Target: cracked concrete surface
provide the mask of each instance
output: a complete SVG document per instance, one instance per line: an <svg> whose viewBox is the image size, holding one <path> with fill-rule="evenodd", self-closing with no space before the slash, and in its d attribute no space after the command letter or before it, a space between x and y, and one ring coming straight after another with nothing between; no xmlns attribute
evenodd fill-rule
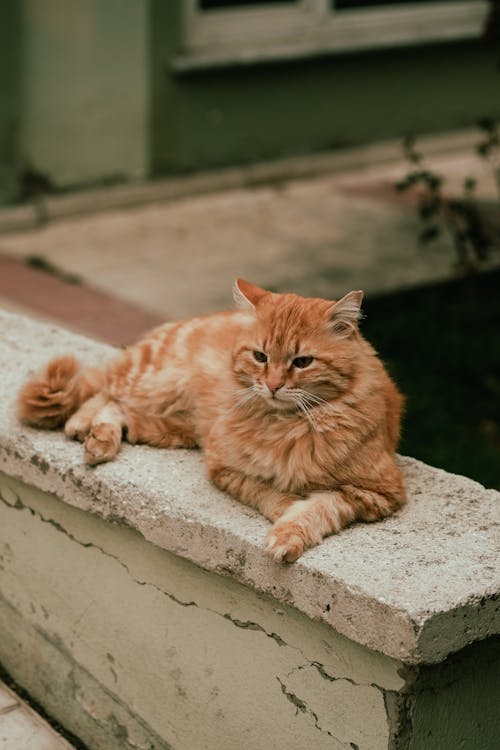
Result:
<svg viewBox="0 0 500 750"><path fill-rule="evenodd" d="M387 746L388 729L383 696L385 689L398 690L405 683L398 673L398 663L346 640L322 623L313 623L299 612L150 545L133 530L105 522L12 479L1 476L0 528L8 530L8 536L0 535L0 626L7 636L0 644L0 657L14 673L21 671L34 694L44 691L41 682L52 685L48 700L66 687L73 699L57 702L55 716L78 735L78 726L87 725L87 735L102 737L96 747L165 748L260 748L268 746L298 750L313 742L317 750L345 750L353 742L365 750L381 750ZM373 718L370 738L363 742L364 730L357 725L360 706ZM297 716L288 696L297 696L307 708ZM36 653L37 670L26 657L26 653ZM111 742L101 740L105 731L111 736Z"/></svg>
<svg viewBox="0 0 500 750"><path fill-rule="evenodd" d="M44 524L48 524L77 544L85 549L94 549L106 557L110 558L123 568L132 581L140 586L151 587L181 607L196 607L229 621L234 626L241 629L256 631L273 640L278 646L291 648L298 651L304 659L308 657L297 646L286 642L277 632L269 632L259 623L249 620L241 620L227 612L218 611L216 608L198 603L192 600L188 601L183 600L165 588L154 583L150 580L142 580L135 576L121 555L114 554L98 544L82 541L73 533L67 529L58 521L53 518L47 517L41 511L36 508L36 501L30 505L24 503L14 488L23 488L20 484L11 480L2 481L2 475L0 472L0 503L11 510L24 511ZM345 676L336 677L328 673L324 664L317 661L308 661L304 664L299 665L286 676L290 676L294 672L311 667L318 671L322 678L331 682L341 680L356 684L354 680ZM78 624L86 613L86 608L74 624ZM380 687L372 682L370 686ZM0 562L4 557L0 555Z"/></svg>
<svg viewBox="0 0 500 750"><path fill-rule="evenodd" d="M61 330L6 313L0 314L0 353L4 364L0 408L0 469L40 489L56 493L66 503L136 529L152 543L206 568L240 581L327 624L353 640L408 663L435 662L445 658L448 653L499 631L498 603L496 599L500 577L497 549L499 493L409 458L401 458L410 493L410 503L400 514L377 525L358 525L326 541L293 566L275 565L262 554L262 542L268 523L261 516L214 489L206 479L201 455L197 452L159 450L125 445L116 462L92 469L83 464L80 445L67 441L61 432L48 433L20 427L14 416L15 393L24 377L53 355L70 351L88 362L99 362L111 355L114 350Z"/></svg>
<svg viewBox="0 0 500 750"><path fill-rule="evenodd" d="M199 567L148 542L126 525L106 522L59 499L0 473L0 660L63 725L93 746L116 750L190 750L194 747L222 750L243 746L249 750L270 746L283 750L300 750L309 745L318 750L407 750L416 726L421 735L441 741L441 715L458 714L445 725L442 747L460 746L462 736L469 738L466 747L493 750L495 730L478 735L494 705L495 648L485 641L468 656L449 657L452 666L411 667L346 639L326 624L313 621L287 605ZM468 683L480 669L481 685ZM35 463L45 477L50 471ZM445 704L451 689L454 703Z"/></svg>

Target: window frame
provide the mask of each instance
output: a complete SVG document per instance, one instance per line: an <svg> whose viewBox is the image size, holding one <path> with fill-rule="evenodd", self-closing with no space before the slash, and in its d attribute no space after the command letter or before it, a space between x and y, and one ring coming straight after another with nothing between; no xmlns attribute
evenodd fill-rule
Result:
<svg viewBox="0 0 500 750"><path fill-rule="evenodd" d="M412 3L374 7L335 10L330 7L330 0L297 0L293 7L281 5L251 8L244 6L203 11L198 8L197 0L184 0L184 45L182 54L177 58L175 66L179 69L230 64L242 64L270 60L312 56L471 38L479 37L491 4L486 0L439 0L423 4Z"/></svg>

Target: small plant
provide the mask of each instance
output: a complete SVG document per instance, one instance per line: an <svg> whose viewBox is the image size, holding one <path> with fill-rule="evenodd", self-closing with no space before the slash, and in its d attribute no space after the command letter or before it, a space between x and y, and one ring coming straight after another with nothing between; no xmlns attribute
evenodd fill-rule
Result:
<svg viewBox="0 0 500 750"><path fill-rule="evenodd" d="M448 197L443 190L444 178L425 166L423 155L417 150L415 138L409 135L404 142L404 152L412 167L411 171L395 186L402 191L412 188L417 192L418 209L422 224L420 240L425 243L431 242L445 232L451 237L456 253L456 268L464 273L480 270L495 252L500 251L500 124L492 118L484 117L478 123L482 136L476 147L476 152L491 166L498 189L499 198L493 207L493 221L488 221L484 204L476 199L477 180L471 176L465 178L463 185L463 195L459 198ZM490 9L481 39L496 50L500 49L500 0L490 0ZM497 64L500 70L500 57Z"/></svg>
<svg viewBox="0 0 500 750"><path fill-rule="evenodd" d="M477 145L476 149L478 154L486 160L490 165L494 173L500 197L500 124L493 119L484 117L478 123L479 128L483 131L483 139Z"/></svg>
<svg viewBox="0 0 500 750"><path fill-rule="evenodd" d="M451 237L456 254L456 268L463 273L470 273L479 270L491 257L493 252L500 249L497 233L488 226L480 203L475 199L477 181L473 176L466 177L463 183L463 194L458 198L447 196L444 190L445 178L426 166L423 154L417 149L415 137L409 136L404 141L403 147L405 155L412 167L408 174L395 186L401 191L412 189L416 192L418 211L423 226L418 237L422 243L429 243L445 233ZM478 124L482 133L482 138L476 148L477 153L491 165L500 192L500 131L498 123L488 118L483 118ZM496 210L500 212L500 199Z"/></svg>

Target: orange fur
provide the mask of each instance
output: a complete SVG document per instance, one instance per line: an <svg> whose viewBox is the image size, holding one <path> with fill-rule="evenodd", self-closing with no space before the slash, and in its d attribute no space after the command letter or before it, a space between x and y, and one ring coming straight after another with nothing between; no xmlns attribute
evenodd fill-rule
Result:
<svg viewBox="0 0 500 750"><path fill-rule="evenodd" d="M203 447L209 476L217 486L257 510L274 523L265 539L265 549L276 560L292 561L324 537L356 521L376 521L396 511L405 501L404 483L394 455L399 433L402 398L371 346L361 337L357 325L362 293L353 291L337 303L289 294L272 294L239 279L235 287L235 300L241 309L163 325L100 370L82 369L71 356L52 360L41 375L26 383L19 396L19 419L37 427L55 428L64 424L67 435L85 442L85 459L90 465L110 460L118 453L123 433L131 443L141 442L160 447Z"/></svg>

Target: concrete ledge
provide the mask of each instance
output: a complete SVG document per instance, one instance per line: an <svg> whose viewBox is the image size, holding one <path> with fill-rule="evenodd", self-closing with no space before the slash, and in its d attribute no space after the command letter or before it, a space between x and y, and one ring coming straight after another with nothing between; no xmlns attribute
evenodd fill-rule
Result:
<svg viewBox="0 0 500 750"><path fill-rule="evenodd" d="M400 458L410 491L410 504L397 516L375 525L360 525L327 540L292 566L278 566L266 558L261 547L268 523L262 517L212 488L206 479L200 453L163 451L125 445L117 461L93 469L83 465L81 446L66 440L62 432L47 433L21 427L14 417L14 400L21 381L53 355L69 351L92 363L114 354L112 349L61 330L17 316L0 313L0 352L2 364L2 398L0 404L0 470L44 492L54 493L67 504L137 530L153 544L210 570L233 578L328 625L351 640L409 664L438 662L454 651L499 632L499 570L494 529L497 521L500 494L465 478L449 474L409 458Z"/></svg>

